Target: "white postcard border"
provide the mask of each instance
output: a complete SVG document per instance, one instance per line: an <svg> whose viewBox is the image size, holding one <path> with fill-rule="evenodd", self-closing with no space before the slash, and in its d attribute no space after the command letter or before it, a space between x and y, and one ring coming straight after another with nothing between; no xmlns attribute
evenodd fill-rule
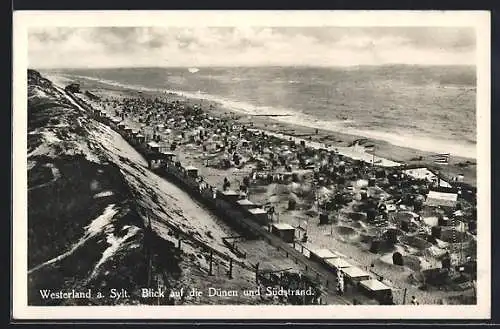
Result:
<svg viewBox="0 0 500 329"><path fill-rule="evenodd" d="M12 259L13 271L12 302L14 319L186 319L442 319L484 319L491 317L491 243L490 182L490 13L485 11L233 11L229 12L219 11L20 11L14 12L13 23L13 173L13 248ZM27 32L30 27L59 26L248 26L324 26L474 26L477 34L477 129L478 235L478 258L477 305L422 305L417 307L409 305L381 306L339 306L335 305L321 306L113 306L76 306L36 307L27 305L27 129L27 79L28 57Z"/></svg>

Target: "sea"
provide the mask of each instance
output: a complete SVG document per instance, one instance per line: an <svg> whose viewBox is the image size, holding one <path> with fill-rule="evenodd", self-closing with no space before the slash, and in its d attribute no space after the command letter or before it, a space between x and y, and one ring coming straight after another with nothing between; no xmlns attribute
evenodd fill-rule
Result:
<svg viewBox="0 0 500 329"><path fill-rule="evenodd" d="M78 80L84 84L85 78L115 85L176 93L205 100L216 101L231 110L250 114L286 114L275 119L296 124L383 140L395 145L409 147L429 152L445 153L468 158L476 159L476 70L474 66L436 66L385 65L379 66L335 67L328 68L312 67L229 67L168 68L70 69L51 71L47 73L60 75Z"/></svg>

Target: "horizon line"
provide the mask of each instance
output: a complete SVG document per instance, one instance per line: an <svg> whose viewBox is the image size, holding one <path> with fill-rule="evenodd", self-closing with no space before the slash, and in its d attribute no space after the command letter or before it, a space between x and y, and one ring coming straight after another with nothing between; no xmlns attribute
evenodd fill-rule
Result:
<svg viewBox="0 0 500 329"><path fill-rule="evenodd" d="M325 69L367 67L378 67L401 66L428 67L476 67L476 64L422 64L400 63L387 63L383 64L366 64L344 65L330 66L332 65L204 65L196 66L180 65L158 66L112 66L98 67L100 66L92 67L42 67L38 68L34 67L29 67L26 69L41 70L65 70L98 69L158 69L179 68L183 68L187 69L192 68L321 68Z"/></svg>

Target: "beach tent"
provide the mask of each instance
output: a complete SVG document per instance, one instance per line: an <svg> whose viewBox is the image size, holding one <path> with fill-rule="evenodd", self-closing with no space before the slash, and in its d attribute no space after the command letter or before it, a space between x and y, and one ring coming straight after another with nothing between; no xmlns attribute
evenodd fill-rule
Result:
<svg viewBox="0 0 500 329"><path fill-rule="evenodd" d="M397 207L393 204L386 204L386 208L387 212L395 212L397 209Z"/></svg>
<svg viewBox="0 0 500 329"><path fill-rule="evenodd" d="M430 182L434 181L437 177L434 173L427 168L426 167L422 167L420 168L416 168L408 169L403 171L405 174L414 178L419 179L426 180Z"/></svg>
<svg viewBox="0 0 500 329"><path fill-rule="evenodd" d="M318 199L327 199L327 200L333 195L333 191L332 191L327 188L323 186L316 190Z"/></svg>
<svg viewBox="0 0 500 329"><path fill-rule="evenodd" d="M443 248L439 248L438 246L434 246L434 245L430 247L425 249L424 251L424 255L428 257L437 258L439 258L445 255L447 251L447 250Z"/></svg>
<svg viewBox="0 0 500 329"><path fill-rule="evenodd" d="M368 180L362 179L356 181L356 185L360 188L363 188L368 187Z"/></svg>

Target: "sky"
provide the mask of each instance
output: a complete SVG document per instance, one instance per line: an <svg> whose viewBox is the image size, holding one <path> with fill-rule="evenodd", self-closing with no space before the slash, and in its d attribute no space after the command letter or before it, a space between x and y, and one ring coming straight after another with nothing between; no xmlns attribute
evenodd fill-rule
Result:
<svg viewBox="0 0 500 329"><path fill-rule="evenodd" d="M62 27L46 27L42 28L30 28L28 35L28 59L30 67L39 69L52 68L150 67L258 66L343 66L397 64L442 65L474 65L476 45L474 28L455 27L241 27L196 27L192 28L158 27L92 27L88 28Z"/></svg>

